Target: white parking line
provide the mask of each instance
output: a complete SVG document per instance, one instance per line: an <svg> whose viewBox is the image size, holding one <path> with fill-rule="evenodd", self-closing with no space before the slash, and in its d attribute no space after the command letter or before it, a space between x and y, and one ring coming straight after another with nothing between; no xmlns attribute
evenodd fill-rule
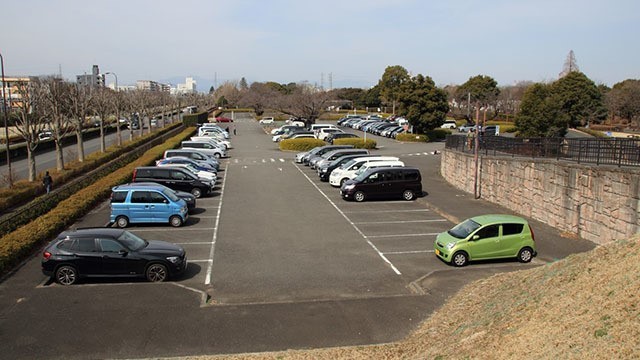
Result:
<svg viewBox="0 0 640 360"><path fill-rule="evenodd" d="M434 250L417 250L415 251L404 251L390 252L386 252L383 254L390 255L397 255L408 254L427 253L434 253Z"/></svg>
<svg viewBox="0 0 640 360"><path fill-rule="evenodd" d="M432 210L428 209L413 209L411 210L362 210L344 211L344 213L393 213L412 212L429 212Z"/></svg>
<svg viewBox="0 0 640 360"><path fill-rule="evenodd" d="M435 236L439 234L440 233L419 233L417 234L402 234L382 235L374 235L366 236L366 238L384 238L403 237L409 237L430 236Z"/></svg>
<svg viewBox="0 0 640 360"><path fill-rule="evenodd" d="M174 244L183 245L210 245L213 243L211 242L179 242Z"/></svg>
<svg viewBox="0 0 640 360"><path fill-rule="evenodd" d="M362 224L393 224L412 223L416 223L437 222L444 222L448 220L442 219L434 219L430 220L416 220L396 221L386 221L366 222L360 222L354 223L359 225Z"/></svg>
<svg viewBox="0 0 640 360"><path fill-rule="evenodd" d="M205 280L205 285L211 285L211 277L213 264L213 260L215 251L215 247L217 239L219 225L221 213L221 209L223 202L224 191L226 183L226 177L230 170L229 166L225 167L224 175L220 194L217 214L215 222L212 240L209 257L209 260Z"/></svg>
<svg viewBox="0 0 640 360"><path fill-rule="evenodd" d="M367 237L342 211L306 174L296 164L295 166L299 171L325 198L348 222L366 241L378 254L392 269L397 275L401 275L401 273L385 256Z"/></svg>
<svg viewBox="0 0 640 360"><path fill-rule="evenodd" d="M208 259L202 260L196 260L188 259L188 262L191 263L211 263L212 265L213 261Z"/></svg>
<svg viewBox="0 0 640 360"><path fill-rule="evenodd" d="M175 228L171 227L169 228L163 228L162 230L156 229L158 228L152 229L138 229L132 228L131 231L136 232L155 232L159 231L166 232L173 232L194 231L209 230L213 230L216 228L197 228L183 227Z"/></svg>

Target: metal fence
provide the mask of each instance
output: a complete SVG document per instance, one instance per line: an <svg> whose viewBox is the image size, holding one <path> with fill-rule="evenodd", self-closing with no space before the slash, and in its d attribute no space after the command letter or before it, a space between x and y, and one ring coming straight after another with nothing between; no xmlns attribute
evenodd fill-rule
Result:
<svg viewBox="0 0 640 360"><path fill-rule="evenodd" d="M600 165L631 166L640 166L640 139L606 138L511 138L499 136L480 136L479 141L479 153L486 155L537 158L548 158ZM467 136L455 135L449 135L446 139L446 148L468 153L475 153L475 138Z"/></svg>

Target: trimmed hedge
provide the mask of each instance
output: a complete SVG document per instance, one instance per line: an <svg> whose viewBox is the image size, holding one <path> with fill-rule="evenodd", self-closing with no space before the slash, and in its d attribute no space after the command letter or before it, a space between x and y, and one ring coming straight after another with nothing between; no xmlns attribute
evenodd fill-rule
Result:
<svg viewBox="0 0 640 360"><path fill-rule="evenodd" d="M366 141L362 138L344 138L340 139L335 139L333 143L335 145L352 145L356 148L369 149L376 149L377 145L376 141L371 139L366 139Z"/></svg>
<svg viewBox="0 0 640 360"><path fill-rule="evenodd" d="M285 150L296 151L308 151L316 147L326 145L324 141L317 139L303 138L301 139L287 139L280 141L279 146L280 150L287 151Z"/></svg>
<svg viewBox="0 0 640 360"><path fill-rule="evenodd" d="M425 135L427 136L428 140L426 140L427 142L432 141L444 141L447 135L451 134L454 131L447 129L434 129L432 130L428 130Z"/></svg>
<svg viewBox="0 0 640 360"><path fill-rule="evenodd" d="M196 126L200 124L207 123L208 119L209 113L205 111L206 112L201 112L193 114L187 114L183 115L183 123L185 127Z"/></svg>
<svg viewBox="0 0 640 360"><path fill-rule="evenodd" d="M130 181L134 167L145 166L154 164L155 160L161 157L166 149L170 149L179 146L180 142L194 133L195 128L188 128L176 136L153 148L133 162L115 171L108 176L102 178L58 204L54 209L12 232L0 238L0 274L3 274L31 254L35 248L50 240L70 225L78 218L84 215L109 195L112 187Z"/></svg>
<svg viewBox="0 0 640 360"><path fill-rule="evenodd" d="M408 142L428 142L430 138L426 135L420 134L411 134L401 133L403 134L398 134L396 138L397 141Z"/></svg>

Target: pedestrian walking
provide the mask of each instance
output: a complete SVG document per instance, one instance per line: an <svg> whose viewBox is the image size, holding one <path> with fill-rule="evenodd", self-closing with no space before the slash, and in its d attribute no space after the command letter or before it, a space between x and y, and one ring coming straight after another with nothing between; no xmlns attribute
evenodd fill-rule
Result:
<svg viewBox="0 0 640 360"><path fill-rule="evenodd" d="M46 171L42 181L44 187L45 187L47 195L49 193L50 193L53 182L52 178L49 173L50 172Z"/></svg>
<svg viewBox="0 0 640 360"><path fill-rule="evenodd" d="M237 136L236 125L233 125L233 133L234 137L236 134Z"/></svg>

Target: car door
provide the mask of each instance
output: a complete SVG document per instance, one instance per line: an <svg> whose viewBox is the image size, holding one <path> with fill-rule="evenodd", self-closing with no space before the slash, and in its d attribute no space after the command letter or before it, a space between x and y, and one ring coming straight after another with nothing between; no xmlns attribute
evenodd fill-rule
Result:
<svg viewBox="0 0 640 360"><path fill-rule="evenodd" d="M114 239L105 237L95 239L97 241L102 259L102 274L105 275L115 276L122 275L131 275L135 272L137 260L135 256L130 256L130 251L119 242Z"/></svg>
<svg viewBox="0 0 640 360"><path fill-rule="evenodd" d="M382 183L380 196L386 198L399 196L403 191L402 187L402 183L399 177L400 173L392 170L388 170L381 173L382 177Z"/></svg>
<svg viewBox="0 0 640 360"><path fill-rule="evenodd" d="M130 222L134 223L137 222L152 222L153 217L152 210L150 207L150 195L149 191L141 190L133 190L131 195L130 206Z"/></svg>
<svg viewBox="0 0 640 360"><path fill-rule="evenodd" d="M91 276L100 275L102 272L102 257L93 237L88 238L80 238L74 239L69 249L75 256L74 264L77 268L79 274Z"/></svg>
<svg viewBox="0 0 640 360"><path fill-rule="evenodd" d="M501 242L501 246L498 252L497 256L506 257L516 257L520 249L524 246L527 241L527 235L523 234L523 230L525 225L521 223L502 223Z"/></svg>
<svg viewBox="0 0 640 360"><path fill-rule="evenodd" d="M500 242L500 224L493 224L491 225L487 225L479 229L472 235L472 239L468 242L469 254L472 259L484 259L496 257L500 250L501 243Z"/></svg>
<svg viewBox="0 0 640 360"><path fill-rule="evenodd" d="M375 172L371 174L359 185L358 190L363 191L365 194L366 198L373 199L381 197L381 194L384 194L384 184L382 174L379 172Z"/></svg>
<svg viewBox="0 0 640 360"><path fill-rule="evenodd" d="M154 191L150 191L149 194L150 205L150 209L152 216L152 222L162 223L167 222L169 218L172 214L170 207L170 203L168 199L164 195L159 192Z"/></svg>
<svg viewBox="0 0 640 360"><path fill-rule="evenodd" d="M193 179L186 174L182 171L172 169L170 173L172 186L169 186L173 189L187 192L191 192L193 185Z"/></svg>

